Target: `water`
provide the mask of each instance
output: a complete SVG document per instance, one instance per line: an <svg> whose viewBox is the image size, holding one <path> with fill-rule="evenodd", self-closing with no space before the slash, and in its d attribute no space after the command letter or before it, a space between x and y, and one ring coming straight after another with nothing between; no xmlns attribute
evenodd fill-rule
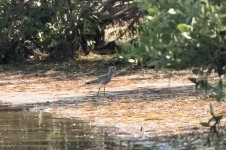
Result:
<svg viewBox="0 0 226 150"><path fill-rule="evenodd" d="M26 111L20 108L14 108L6 106L0 106L0 149L5 149L28 150L78 150L106 150L137 149L135 150L143 149L144 144L149 147L156 147L153 149L158 149L153 142L146 141L139 143L139 139L132 138L126 139L121 139L112 137L108 134L117 131L112 127L100 127L94 126L90 123L74 119L62 118L58 118L53 116L52 114L40 111L41 112L34 112Z"/></svg>
<svg viewBox="0 0 226 150"><path fill-rule="evenodd" d="M197 145L203 145L203 141L197 138L199 140L192 140L194 137L185 136L191 140L180 140L184 138L179 138L175 140L174 144L171 143L172 139L171 137L165 138L159 138L160 143L156 143L153 139L143 139L137 138L130 136L122 135L121 138L113 137L111 133L117 133L117 129L113 127L105 127L95 126L91 123L78 120L74 118L58 118L49 113L41 111L34 112L28 111L23 107L14 107L7 105L0 105L0 149L37 150L84 150L110 150L133 149L137 150L144 149L157 149L162 150L169 149L173 150L188 149L195 147L196 143L200 143ZM225 145L222 145L222 148L218 148L224 150ZM186 141L190 141L190 147L187 143ZM196 141L195 143L191 142L192 141Z"/></svg>
<svg viewBox="0 0 226 150"><path fill-rule="evenodd" d="M111 143L109 138L105 132L107 129L99 127L91 126L87 123L78 120L72 119L55 118L51 114L43 112L34 112L9 110L4 109L0 111L0 149L22 149L24 150L28 149L37 150L43 149L54 150L86 149L107 149Z"/></svg>

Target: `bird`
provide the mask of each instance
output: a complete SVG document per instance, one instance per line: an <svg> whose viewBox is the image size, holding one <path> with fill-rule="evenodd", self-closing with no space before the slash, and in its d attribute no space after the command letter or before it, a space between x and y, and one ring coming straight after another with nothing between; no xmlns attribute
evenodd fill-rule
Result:
<svg viewBox="0 0 226 150"><path fill-rule="evenodd" d="M97 95L98 97L101 88L104 87L104 97L105 95L105 86L110 82L111 82L112 77L114 72L116 71L116 67L115 66L111 66L111 68L110 66L107 73L100 76L95 80L90 81L85 83L85 85L90 84L101 84L101 85L98 90Z"/></svg>

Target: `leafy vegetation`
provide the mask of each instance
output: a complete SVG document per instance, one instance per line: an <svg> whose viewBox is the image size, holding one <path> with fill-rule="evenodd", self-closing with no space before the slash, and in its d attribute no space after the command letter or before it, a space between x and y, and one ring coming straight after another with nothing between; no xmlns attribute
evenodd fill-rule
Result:
<svg viewBox="0 0 226 150"><path fill-rule="evenodd" d="M210 118L208 122L201 122L200 124L205 127L209 127L210 130L209 131L207 138L207 144L210 145L212 144L210 143L214 141L214 140L215 135L217 139L216 141L218 145L222 140L223 142L223 139L222 139L224 135L224 127L226 124L224 126L220 126L220 122L223 117L222 115L218 116L215 115L214 112L212 104L210 104L210 113L212 117Z"/></svg>
<svg viewBox="0 0 226 150"><path fill-rule="evenodd" d="M222 1L208 0L186 0L182 1L174 0L167 1L163 0L154 1L148 0L137 0L140 8L147 11L146 20L140 27L140 36L136 42L128 43L121 46L124 48L124 57L128 58L132 58L136 60L136 62L149 67L153 67L157 69L168 68L174 68L178 69L189 68L195 68L193 72L201 72L207 76L213 71L217 73L220 78L216 87L211 87L208 82L207 78L201 79L190 79L198 86L203 87L207 90L212 89L216 89L218 95L218 99L223 100L223 82L222 77L226 72L226 9L226 2ZM222 92L219 92L220 88Z"/></svg>
<svg viewBox="0 0 226 150"><path fill-rule="evenodd" d="M60 0L41 0L37 1L29 0L15 0L11 1L3 0L0 3L0 20L1 18L0 27L0 58L1 63L5 62L16 61L22 62L30 56L34 51L39 52L46 53L52 61L53 60L60 61L69 58L73 58L77 56L79 50L86 55L95 48L98 49L105 46L108 41L105 41L104 36L104 31L106 26L119 20L133 20L139 16L137 6L130 0L123 0L114 1L110 0L106 1L98 0L86 1L68 0L64 1ZM29 42L29 46L25 44Z"/></svg>
<svg viewBox="0 0 226 150"><path fill-rule="evenodd" d="M114 39L118 39L133 27L139 28L139 35L131 36L131 43L122 44L124 57L144 66L159 69L178 69L191 68L197 78L189 78L195 85L196 89L204 89L206 93L212 92L219 101L225 100L225 82L223 76L226 71L226 12L225 8L226 2L210 0L159 0L155 1L145 0L136 0L136 3L131 0L37 0L1 0L0 5L0 63L16 62L20 63L32 59L56 61L57 63L48 63L44 62L33 65L0 65L1 87L1 100L27 110L29 106L32 110L43 111L48 110L61 118L67 117L74 117L94 124L101 127L106 126L111 136L125 136L128 141L119 144L123 146L127 144L130 148L136 148L138 143L156 144L156 142L165 142L160 149L169 149L167 146L181 144L183 149L192 149L203 145L202 137L203 131L199 123L200 118L208 117L206 112L208 108L209 102L202 98L202 93L194 93L190 89L190 83L184 82L188 74L180 71L172 72L168 75L170 87L166 84L166 74L145 69L134 72L134 66L127 66L123 58L117 59L113 56L90 55L85 57L79 57L79 61L57 62L76 58L81 53L85 55L94 49L100 49L107 46L111 43L112 47L116 46L115 40L111 41L105 41L105 29L112 29L115 23L121 26L121 20L127 23L125 31L121 31L120 36L115 37L110 34ZM226 103L218 102L212 102L217 108L214 113L212 104L210 107L211 118L206 122L200 124L209 129L207 140L208 145L212 144L217 136L217 142L225 138L225 127L220 126L225 117ZM107 89L107 96L94 97L97 86L84 86L84 83L91 80L96 76L105 73L107 67L117 65L117 72ZM213 72L217 72L219 79L214 86L207 77ZM135 142L136 147L131 147L131 141ZM138 20L142 23L138 26L134 26ZM138 3L142 11L137 10ZM97 137L90 133L92 139ZM112 132L115 127L117 128L117 132ZM134 141L134 137L140 141ZM144 18L142 13L147 14ZM10 121L3 117L6 122ZM38 55L37 59L32 57ZM111 142L108 138L106 142ZM133 38L138 36L137 40Z"/></svg>
<svg viewBox="0 0 226 150"><path fill-rule="evenodd" d="M214 70L220 75L225 74L226 56L225 41L226 19L225 2L220 2L217 4L207 0L192 1L188 0L178 2L177 0L168 1L160 0L156 2L145 0L137 0L141 8L147 10L146 18L147 22L140 26L140 36L136 45L134 43L126 52L130 57L134 57L139 61L148 66L154 66L158 68L165 67L183 68L196 66L199 67L207 67L212 70Z"/></svg>
<svg viewBox="0 0 226 150"><path fill-rule="evenodd" d="M187 0L183 1L173 0L168 1L160 0L156 1L144 0L137 0L134 2L130 0L120 0L116 1L110 0L105 1L99 0L85 1L69 0L65 1L59 0L47 1L49 0L32 1L16 0L12 1L2 0L0 3L0 33L0 63L6 63L14 61L19 62L23 62L29 59L39 59L47 58L51 60L60 61L76 57L81 53L87 55L92 49L100 49L111 43L112 47L116 46L114 42L105 40L105 30L109 24L114 25L122 20L127 23L128 30L132 30L133 25L140 20L142 20L139 29L139 36L137 40L122 45L124 56L129 59L131 58L142 65L159 69L166 68L173 68L180 69L192 67L195 74L205 76L214 71L218 74L219 80L216 86L209 84L207 78L190 78L197 88L204 88L206 91L211 90L215 92L218 100L223 100L225 95L223 91L225 90L224 82L222 77L226 71L226 9L226 2L213 0ZM137 3L142 10L138 10ZM145 14L144 20L140 19ZM38 57L33 58L34 55L38 55ZM115 38L119 40L120 36ZM125 34L125 31L120 34Z"/></svg>
<svg viewBox="0 0 226 150"><path fill-rule="evenodd" d="M194 69L192 70L193 74L194 74L198 76L198 78L189 78L189 80L195 84L195 90L200 89L206 90L205 91L206 93L210 92L210 94L213 94L214 93L217 100L219 101L223 101L225 97L224 92L224 88L225 90L226 85L224 85L223 79L220 77L216 83L216 85L211 85L208 80L208 77L206 75L204 76L205 73L202 70L198 69Z"/></svg>

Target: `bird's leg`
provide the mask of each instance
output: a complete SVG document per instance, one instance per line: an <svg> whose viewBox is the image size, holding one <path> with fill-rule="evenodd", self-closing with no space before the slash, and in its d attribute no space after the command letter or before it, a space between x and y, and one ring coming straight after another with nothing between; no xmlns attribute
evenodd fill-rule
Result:
<svg viewBox="0 0 226 150"><path fill-rule="evenodd" d="M102 84L98 90L97 95L98 97L100 90L102 86Z"/></svg>
<svg viewBox="0 0 226 150"><path fill-rule="evenodd" d="M105 84L104 86L104 97L105 95Z"/></svg>

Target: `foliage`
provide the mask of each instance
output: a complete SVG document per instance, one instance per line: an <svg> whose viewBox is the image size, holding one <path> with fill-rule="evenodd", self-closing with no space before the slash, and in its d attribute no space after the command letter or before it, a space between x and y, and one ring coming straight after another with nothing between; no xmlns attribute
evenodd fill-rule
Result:
<svg viewBox="0 0 226 150"><path fill-rule="evenodd" d="M144 0L136 0L142 9L147 10L146 21L144 24L140 25L140 36L137 43L124 46L129 48L125 50L126 57L133 57L139 59L137 60L148 66L155 66L156 68L169 67L179 68L192 67L194 66L208 68L215 71L220 75L225 74L226 58L226 42L226 10L224 9L226 6L226 2L218 2L218 4L214 3L214 1L206 0L187 0L183 1L173 0L169 1L161 0L156 1Z"/></svg>
<svg viewBox="0 0 226 150"><path fill-rule="evenodd" d="M69 58L73 58L74 56L81 46L84 54L88 54L90 50L94 49L98 45L104 45L104 28L109 22L113 22L117 20L127 18L126 14L135 10L136 10L136 5L130 4L130 0L121 0L115 1L109 0L105 1L99 0L94 0L88 1L84 0L80 1L74 0L51 0L53 1L45 0L40 0L36 1L30 0L14 0L10 1L6 0L2 0L0 3L0 38L1 44L0 55L1 57L0 62L3 58L7 61L14 60L22 60L26 59L27 49L25 45L25 41L28 41L34 45L32 49L38 49L50 54L50 58L58 60ZM135 14L130 13L133 17ZM129 6L130 9L125 9ZM118 6L115 8L112 6Z"/></svg>
<svg viewBox="0 0 226 150"><path fill-rule="evenodd" d="M198 76L198 78L189 78L189 80L195 84L195 88L196 90L199 89L204 89L206 93L209 91L215 94L216 99L219 101L224 101L225 96L224 93L224 92L226 85L224 85L224 82L222 78L219 78L215 86L210 84L208 81L207 75L204 74L208 74L203 71L204 70L198 69L194 69L192 70L193 74L194 74ZM202 76L206 75L205 76L205 77ZM199 77L201 76L202 78Z"/></svg>
<svg viewBox="0 0 226 150"><path fill-rule="evenodd" d="M0 28L2 32L1 34L1 38L3 37L10 44L15 46L5 50L2 55L8 55L11 50L11 54L18 53L21 55L19 61L24 61L26 53L25 41L29 40L34 46L34 48L47 49L51 46L52 39L59 33L61 28L63 28L63 24L57 16L60 8L62 4L60 0L53 1L52 6L46 1L42 1L42 3L37 1L29 1L25 2L21 1L9 1L5 0L0 2L2 6L0 16L1 20ZM6 57L7 61L18 61L18 56L17 54L14 58ZM53 24L52 21L57 18L58 24ZM5 49L5 45L3 45L3 49Z"/></svg>
<svg viewBox="0 0 226 150"><path fill-rule="evenodd" d="M135 59L143 65L150 67L155 67L156 69L171 68L181 69L193 67L198 69L201 73L206 69L208 74L215 70L219 77L226 74L226 12L226 1L204 0L162 0L155 1L147 0L136 0L141 9L146 10L147 14L145 17L146 19L143 24L140 25L140 35L136 43L128 43L123 45L124 53L124 57ZM207 80L203 80L189 79L198 86L205 87L206 91L212 88L209 84ZM224 83L220 78L219 83ZM222 96L222 92L218 95Z"/></svg>
<svg viewBox="0 0 226 150"><path fill-rule="evenodd" d="M220 141L224 139L220 139L223 137L224 133L224 129L223 128L225 127L220 127L219 122L220 124L220 122L223 117L224 116L219 115L221 116L216 116L214 113L213 107L211 103L210 106L210 113L212 117L210 118L208 122L201 122L200 124L204 127L209 127L210 130L209 131L207 138L207 144L210 145L213 140L213 139L216 134L218 144L219 142Z"/></svg>

